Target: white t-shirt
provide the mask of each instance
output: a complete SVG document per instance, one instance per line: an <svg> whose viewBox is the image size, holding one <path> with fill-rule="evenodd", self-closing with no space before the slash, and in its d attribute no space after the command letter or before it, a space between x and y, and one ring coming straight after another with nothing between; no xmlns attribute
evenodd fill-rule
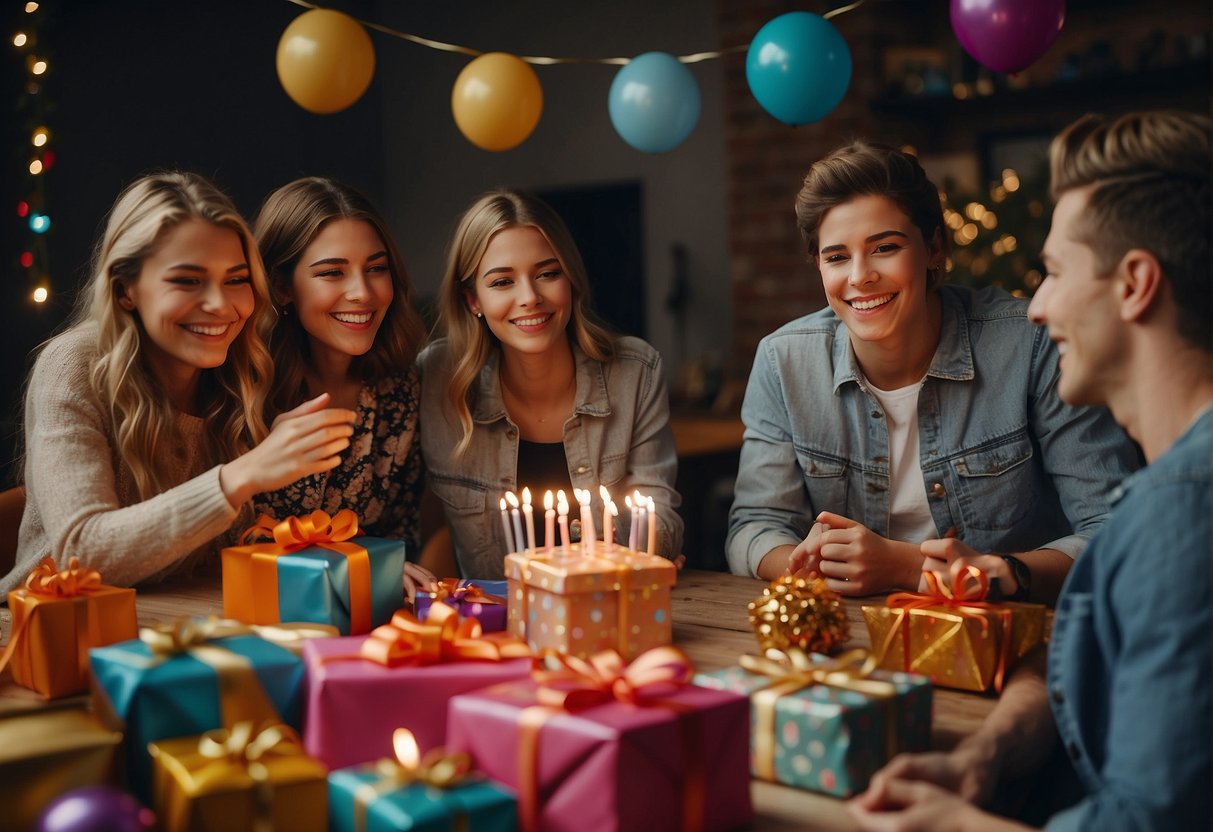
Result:
<svg viewBox="0 0 1213 832"><path fill-rule="evenodd" d="M888 535L890 539L917 544L924 540L937 538L939 534L931 514L921 466L917 408L919 394L923 384L921 380L915 384L890 391L881 390L868 383L869 388L884 410L889 431L891 487Z"/></svg>

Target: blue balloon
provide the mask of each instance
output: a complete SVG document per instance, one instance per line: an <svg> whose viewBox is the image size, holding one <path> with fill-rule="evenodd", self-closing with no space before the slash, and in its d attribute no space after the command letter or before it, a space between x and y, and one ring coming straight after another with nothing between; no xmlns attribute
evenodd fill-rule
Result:
<svg viewBox="0 0 1213 832"><path fill-rule="evenodd" d="M852 61L849 48L838 30L821 16L799 11L785 14L771 20L758 31L747 52L746 75L751 92L762 107L774 117L788 124L799 125L818 121L830 113L840 102L848 89L852 70Z"/></svg>
<svg viewBox="0 0 1213 832"><path fill-rule="evenodd" d="M619 135L632 147L647 153L662 153L672 150L684 141L696 126L700 112L700 91L692 72L673 56L663 52L649 52L636 57L618 71L610 87L608 103L611 121Z"/></svg>

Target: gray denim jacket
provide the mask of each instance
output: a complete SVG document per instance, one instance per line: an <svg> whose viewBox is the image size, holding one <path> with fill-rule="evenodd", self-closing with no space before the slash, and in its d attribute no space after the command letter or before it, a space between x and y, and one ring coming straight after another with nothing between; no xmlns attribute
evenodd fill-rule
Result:
<svg viewBox="0 0 1213 832"><path fill-rule="evenodd" d="M617 339L614 360L604 363L589 358L574 345L576 392L573 414L563 425L564 450L573 487L591 490L595 524L601 526L602 506L597 486L605 484L621 511L615 522L615 541L626 543L630 521L622 500L635 489L654 498L658 517L657 547L661 554L670 558L681 550L683 523L675 511L681 500L675 489L677 459L669 418L669 402L660 354L641 339L626 336ZM460 459L452 454L460 436L460 424L448 400L448 384L454 362L444 338L427 347L419 358L422 377L421 435L429 487L442 502L463 577L499 580L503 575L503 560L507 547L500 520L499 500L507 489L516 492L527 483L516 482L520 432L506 412L500 389L498 349L493 351L469 393L474 426L472 442Z"/></svg>
<svg viewBox="0 0 1213 832"><path fill-rule="evenodd" d="M1000 290L942 286L942 329L939 345L918 399L920 461L931 512L940 536L953 527L961 540L981 552L1011 552L1053 547L1075 557L1107 515L1111 490L1138 466L1135 449L1105 408L1073 408L1062 402L1055 391L1059 357L1046 331L1026 320L1027 303ZM882 407L866 386L844 326L829 307L789 323L765 338L758 347L742 410L745 431L727 545L728 564L734 573L754 575L762 558L776 546L801 542L819 511L827 510L853 518L884 537L888 535L890 498L889 435Z"/></svg>

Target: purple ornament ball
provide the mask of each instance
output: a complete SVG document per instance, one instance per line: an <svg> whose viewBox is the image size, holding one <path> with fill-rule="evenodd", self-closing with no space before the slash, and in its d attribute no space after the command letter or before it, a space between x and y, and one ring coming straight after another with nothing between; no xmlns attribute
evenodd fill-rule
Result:
<svg viewBox="0 0 1213 832"><path fill-rule="evenodd" d="M107 786L91 786L76 789L65 793L47 805L40 815L35 828L36 832L146 832L155 828L156 819L153 812L140 804L130 795Z"/></svg>

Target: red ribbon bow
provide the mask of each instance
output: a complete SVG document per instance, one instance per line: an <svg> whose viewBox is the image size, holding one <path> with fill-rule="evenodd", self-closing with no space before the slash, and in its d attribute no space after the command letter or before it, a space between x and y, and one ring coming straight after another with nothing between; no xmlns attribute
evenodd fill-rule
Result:
<svg viewBox="0 0 1213 832"><path fill-rule="evenodd" d="M375 628L360 648L360 657L390 667L410 664L425 665L466 660L500 661L506 659L532 656L531 651L521 639L502 633L484 634L480 622L474 618L461 619L456 609L443 604L434 604L423 622L405 610L397 610L389 624Z"/></svg>

